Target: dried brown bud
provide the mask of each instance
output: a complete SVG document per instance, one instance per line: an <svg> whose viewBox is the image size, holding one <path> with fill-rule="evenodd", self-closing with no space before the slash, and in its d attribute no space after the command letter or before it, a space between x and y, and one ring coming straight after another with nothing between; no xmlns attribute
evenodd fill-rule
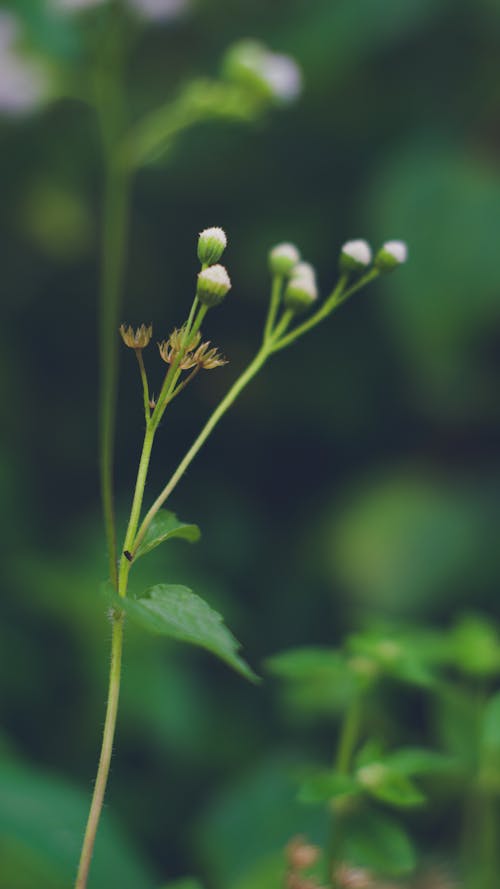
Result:
<svg viewBox="0 0 500 889"><path fill-rule="evenodd" d="M152 335L152 325L147 326L143 324L135 330L130 326L126 327L123 323L119 329L122 338L125 345L136 350L145 348L150 342Z"/></svg>
<svg viewBox="0 0 500 889"><path fill-rule="evenodd" d="M318 859L320 851L319 848L310 844L302 836L296 836L288 844L285 851L288 864L294 870L303 870L315 864Z"/></svg>
<svg viewBox="0 0 500 889"><path fill-rule="evenodd" d="M206 342L200 345L201 334L198 332L194 337L183 357L179 365L180 370L188 370L197 367L201 369L209 370L227 363L227 361L218 353L216 348L209 349L210 342ZM158 344L161 357L167 363L172 364L177 361L183 346L184 332L184 328L173 330L167 340Z"/></svg>
<svg viewBox="0 0 500 889"><path fill-rule="evenodd" d="M362 868L354 867L347 864L343 864L335 870L334 878L336 883L340 889L375 889L376 885L373 877L370 872Z"/></svg>

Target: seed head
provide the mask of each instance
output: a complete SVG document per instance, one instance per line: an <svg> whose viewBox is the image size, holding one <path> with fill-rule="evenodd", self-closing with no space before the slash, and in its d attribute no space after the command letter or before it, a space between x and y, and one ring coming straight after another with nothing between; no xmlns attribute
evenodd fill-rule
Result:
<svg viewBox="0 0 500 889"><path fill-rule="evenodd" d="M408 249L406 243L402 241L395 240L386 242L378 252L375 258L375 267L383 272L391 271L400 265L406 262L408 258Z"/></svg>
<svg viewBox="0 0 500 889"><path fill-rule="evenodd" d="M217 306L222 301L231 288L231 282L228 273L224 266L217 264L202 270L198 275L197 292L197 296L201 303L209 307Z"/></svg>
<svg viewBox="0 0 500 889"><path fill-rule="evenodd" d="M353 272L360 271L367 267L372 262L372 251L370 246L366 240L360 239L348 241L344 244L341 249L339 264L341 272Z"/></svg>
<svg viewBox="0 0 500 889"><path fill-rule="evenodd" d="M300 253L298 249L294 244L285 242L277 245L270 250L269 255L269 261L270 269L272 274L287 277L293 272L300 260Z"/></svg>
<svg viewBox="0 0 500 889"><path fill-rule="evenodd" d="M119 329L122 338L125 345L136 350L145 348L150 342L152 335L152 325L147 326L143 324L135 330L130 326L126 327L123 323Z"/></svg>
<svg viewBox="0 0 500 889"><path fill-rule="evenodd" d="M204 230L200 233L198 241L198 257L200 262L204 265L212 265L220 259L227 245L227 238L225 233L221 227L213 227Z"/></svg>

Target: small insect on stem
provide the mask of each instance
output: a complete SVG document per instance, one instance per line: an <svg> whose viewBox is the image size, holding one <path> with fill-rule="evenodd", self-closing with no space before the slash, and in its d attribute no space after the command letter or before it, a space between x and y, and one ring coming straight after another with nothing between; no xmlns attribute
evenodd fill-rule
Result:
<svg viewBox="0 0 500 889"><path fill-rule="evenodd" d="M129 550L124 550L123 554L128 561L131 562L133 561L133 556L130 552Z"/></svg>

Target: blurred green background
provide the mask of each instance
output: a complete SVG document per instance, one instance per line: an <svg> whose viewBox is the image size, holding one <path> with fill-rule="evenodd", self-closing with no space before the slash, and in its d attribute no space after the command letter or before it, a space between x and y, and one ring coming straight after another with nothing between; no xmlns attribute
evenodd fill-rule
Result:
<svg viewBox="0 0 500 889"><path fill-rule="evenodd" d="M203 530L197 548L180 543L156 551L137 573L137 590L148 581L185 582L224 614L255 670L269 654L299 644L336 644L344 633L378 618L446 625L457 611L478 609L497 621L500 415L499 380L500 81L498 71L500 4L492 0L271 0L194 2L184 16L163 26L138 23L127 72L131 118L165 100L188 77L215 73L224 49L237 38L255 37L299 60L306 87L298 103L251 126L216 122L197 127L180 138L165 164L147 168L135 180L123 321L152 322L158 340L183 320L192 299L198 231L221 224L230 237L226 260L235 288L222 308L210 314L204 333L231 359L227 367L203 376L174 407L159 439L147 490L151 499L258 343L267 300L267 249L278 240L293 240L316 266L323 294L334 281L339 247L347 238L406 239L411 259L404 269L372 286L304 340L275 358L223 421L176 491L170 507ZM95 768L106 694L109 634L99 589L107 570L98 489L96 304L101 170L94 113L77 100L63 99L29 116L0 118L2 302L0 487L2 506L2 580L0 610L0 889L59 889L69 884L74 871ZM89 887L154 888L185 873L197 874L210 889L244 889L249 873L297 832L321 832L318 817L296 804L287 764L331 747L332 735L286 713L273 680L253 688L207 655L128 630L119 724L104 823ZM77 75L82 63L82 39L91 18L56 15L49 5L20 0L9 5L20 16L27 49ZM116 478L120 516L125 520L142 432L141 397L133 355L122 349ZM154 348L144 355L157 387L162 369Z"/></svg>

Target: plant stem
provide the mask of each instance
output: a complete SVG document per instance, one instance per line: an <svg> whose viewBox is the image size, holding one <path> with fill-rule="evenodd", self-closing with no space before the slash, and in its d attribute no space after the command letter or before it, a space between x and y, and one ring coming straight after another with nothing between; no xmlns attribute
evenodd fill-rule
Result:
<svg viewBox="0 0 500 889"><path fill-rule="evenodd" d="M155 501L146 515L134 540L132 553L133 555L142 541L153 518L172 492L188 467L221 418L232 405L240 393L253 378L264 364L270 354L267 346L263 345L255 357L246 369L236 381L214 411L173 474L169 481Z"/></svg>
<svg viewBox="0 0 500 889"><path fill-rule="evenodd" d="M138 526L151 454L156 429L151 421L146 428L137 476L132 505L121 557L119 571L118 592L121 597L126 597L129 570L131 562L125 554L131 552L134 545L134 540Z"/></svg>
<svg viewBox="0 0 500 889"><path fill-rule="evenodd" d="M145 416L146 423L149 423L150 415L151 411L150 407L149 390L148 382L142 354L142 349L135 349L135 352L139 367L143 390L143 396Z"/></svg>
<svg viewBox="0 0 500 889"><path fill-rule="evenodd" d="M353 699L345 715L342 723L335 761L335 768L338 773L345 775L349 772L353 755L359 735L361 719L361 698L358 696ZM328 872L327 879L332 881L332 885L336 887L335 868L339 844L339 836L338 823L341 818L341 812L334 808L333 813L330 840L328 850Z"/></svg>
<svg viewBox="0 0 500 889"><path fill-rule="evenodd" d="M113 614L111 662L107 707L101 751L95 785L80 858L78 873L74 889L85 889L87 883L89 870L108 777L115 729L119 696L123 637L123 614Z"/></svg>
<svg viewBox="0 0 500 889"><path fill-rule="evenodd" d="M113 585L117 588L117 550L113 490L113 477L118 361L118 341L116 333L119 321L120 299L123 277L125 247L128 225L129 177L125 170L116 168L109 158L106 167L106 172L102 248L102 264L100 308L100 460L101 490L109 565L109 575Z"/></svg>
<svg viewBox="0 0 500 889"><path fill-rule="evenodd" d="M283 275L275 275L272 281L271 294L268 313L265 325L264 336L264 341L267 341L271 335L274 325L279 306L283 281Z"/></svg>

